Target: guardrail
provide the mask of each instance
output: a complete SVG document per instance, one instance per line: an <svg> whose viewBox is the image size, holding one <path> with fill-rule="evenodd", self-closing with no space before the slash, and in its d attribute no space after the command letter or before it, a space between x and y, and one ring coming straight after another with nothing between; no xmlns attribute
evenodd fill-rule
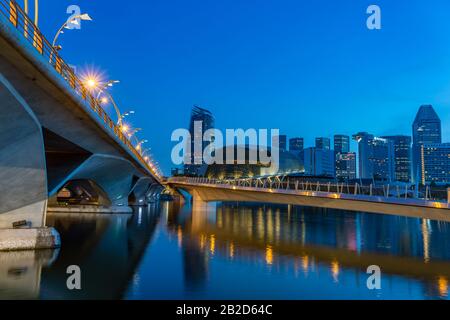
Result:
<svg viewBox="0 0 450 320"><path fill-rule="evenodd" d="M428 198L423 199L413 198L411 190L407 189L403 190L403 194L398 187L390 190L389 184L375 187L374 185L365 186L357 183L351 186L343 183L325 183L294 180L287 180L264 178L265 179L255 178L228 180L211 179L203 177L173 177L167 180L168 183L176 183L198 185L231 186L235 188L247 188L262 189L274 191L281 191L288 190L308 193L310 195L325 195L333 198L345 195L353 197L363 197L369 199L386 199L386 202L397 199L403 202L407 202L421 204L429 204L434 207L450 208L450 202L446 202Z"/></svg>
<svg viewBox="0 0 450 320"><path fill-rule="evenodd" d="M56 71L85 102L90 106L91 110L95 112L105 125L105 129L112 131L117 138L124 144L149 172L151 172L155 177L160 178L158 173L150 164L146 162L142 156L122 131L120 126L116 125L100 105L99 102L83 83L75 74L73 70L60 56L58 52L42 34L40 30L36 27L34 23L17 3L15 0L0 0L0 14L8 19L12 26L22 33L24 37L36 50L39 54L46 58L48 62Z"/></svg>

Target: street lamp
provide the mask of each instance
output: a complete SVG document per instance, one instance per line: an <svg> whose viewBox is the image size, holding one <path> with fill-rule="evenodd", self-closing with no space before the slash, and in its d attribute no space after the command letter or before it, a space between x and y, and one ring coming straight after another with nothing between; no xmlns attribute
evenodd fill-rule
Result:
<svg viewBox="0 0 450 320"><path fill-rule="evenodd" d="M142 144L146 143L149 141L147 140L141 140L136 146L136 150L140 151L141 149Z"/></svg>
<svg viewBox="0 0 450 320"><path fill-rule="evenodd" d="M69 23L72 23L77 22L78 19L85 21L92 21L92 18L86 13L84 14L76 15L67 20L58 30L55 36L52 44L52 48L49 61L51 65L53 58L53 49L57 52L63 48L59 45L56 45L57 40L60 34L63 33L63 29L66 28ZM35 20L36 18L36 26L38 17L36 12Z"/></svg>
<svg viewBox="0 0 450 320"><path fill-rule="evenodd" d="M117 124L118 126L122 126L122 121L124 117L122 116L118 107L115 101L112 96L107 90L107 88L111 87L115 84L117 84L121 82L118 80L110 80L104 84L102 88L99 89L97 96L97 100L101 100L99 101L104 104L108 103L108 101L110 101L114 108L117 116ZM101 94L106 95L101 98L100 99Z"/></svg>
<svg viewBox="0 0 450 320"><path fill-rule="evenodd" d="M53 48L56 48L56 43L58 38L61 33L63 33L63 29L67 27L69 23L76 23L79 18L79 20L88 21L92 21L92 18L86 13L82 14L76 15L73 16L64 23L57 32L54 38L52 45Z"/></svg>
<svg viewBox="0 0 450 320"><path fill-rule="evenodd" d="M128 132L128 138L131 139L137 132L142 131L142 128L135 128L137 129L133 129L129 134Z"/></svg>
<svg viewBox="0 0 450 320"><path fill-rule="evenodd" d="M121 115L120 122L122 122L125 117L126 119L126 117L135 113L134 111L131 111L127 112Z"/></svg>
<svg viewBox="0 0 450 320"><path fill-rule="evenodd" d="M107 82L106 82L100 90L99 88L99 91L97 95L97 100L99 99L101 94L109 87L111 87L115 84L117 84L121 82L118 80L111 80Z"/></svg>

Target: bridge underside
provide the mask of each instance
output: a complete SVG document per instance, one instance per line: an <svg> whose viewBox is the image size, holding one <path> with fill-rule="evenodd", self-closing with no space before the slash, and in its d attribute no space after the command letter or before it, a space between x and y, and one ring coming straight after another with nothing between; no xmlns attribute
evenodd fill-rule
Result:
<svg viewBox="0 0 450 320"><path fill-rule="evenodd" d="M423 218L442 221L450 221L450 217L449 210L427 207L422 207L411 205L402 205L391 203L385 203L370 201L344 199L337 197L336 198L301 195L294 191L285 191L281 190L271 192L267 189L255 190L248 188L234 189L229 187L213 186L196 186L185 184L178 184L174 183L172 187L184 190L192 195L194 211L208 210L207 205L208 202L250 202L261 203L288 204L302 206L307 206L363 212L385 214L409 217Z"/></svg>
<svg viewBox="0 0 450 320"><path fill-rule="evenodd" d="M134 204L146 204L151 197L161 190L161 186L151 177L145 176L131 161L117 155L102 154L94 153L92 149L88 150L42 126L32 108L5 77L0 73L0 99L1 103L0 122L0 188L1 199L0 204L0 228L12 228L14 222L25 221L28 227L37 228L44 227L46 209L49 198L52 205L58 205L58 193L63 189L68 186L75 199L78 192L95 197L94 205L127 207ZM95 194L87 189L86 182L90 182Z"/></svg>
<svg viewBox="0 0 450 320"><path fill-rule="evenodd" d="M41 72L10 47L4 39L0 36L0 209L0 250L54 247L59 240L54 231L46 229L46 214L48 205L64 209L70 208L101 207L104 212L132 212L128 205L144 205L155 200L163 188L158 181L145 170L109 133L81 108L78 101L56 86Z"/></svg>

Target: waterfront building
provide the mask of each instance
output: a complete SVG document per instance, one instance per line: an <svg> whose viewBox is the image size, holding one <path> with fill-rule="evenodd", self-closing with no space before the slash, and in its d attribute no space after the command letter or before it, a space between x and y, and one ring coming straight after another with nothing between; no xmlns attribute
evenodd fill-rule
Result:
<svg viewBox="0 0 450 320"><path fill-rule="evenodd" d="M269 165L262 164L259 157L260 153L261 152L271 157L271 149L264 146L250 146L234 146L234 152L235 160L231 163L226 163L225 158L228 150L233 147L227 146L218 152L224 155L223 164L219 164L215 163L207 166L206 172L205 176L211 179L229 179L252 178L275 175L296 174L303 173L304 171L303 165L298 157L288 151L282 150L278 150L279 154L277 171L271 171L274 169ZM258 155L256 163L252 163L250 160L250 155L252 151ZM244 154L245 159L244 163L239 163L237 156L240 151Z"/></svg>
<svg viewBox="0 0 450 320"><path fill-rule="evenodd" d="M421 161L421 146L424 144L438 144L442 142L441 121L434 109L431 105L422 105L416 115L412 128L413 139L412 156L412 178L414 182L418 182L422 180L423 175L421 171L422 166Z"/></svg>
<svg viewBox="0 0 450 320"><path fill-rule="evenodd" d="M347 152L343 153L337 153L335 162L337 167L335 169L336 173L336 178L340 181L347 181L356 179L356 153L352 152Z"/></svg>
<svg viewBox="0 0 450 320"><path fill-rule="evenodd" d="M334 150L336 154L339 153L346 153L350 152L350 137L346 135L334 135Z"/></svg>
<svg viewBox="0 0 450 320"><path fill-rule="evenodd" d="M303 151L304 147L304 139L302 138L297 137L295 138L291 138L289 141L289 151L295 153Z"/></svg>
<svg viewBox="0 0 450 320"><path fill-rule="evenodd" d="M359 178L364 179L368 179L380 181L394 181L394 155L393 144L391 140L380 138L366 132L360 132L352 136L358 143L358 147L359 159L358 163L359 173Z"/></svg>
<svg viewBox="0 0 450 320"><path fill-rule="evenodd" d="M423 185L428 184L447 185L450 184L450 143L443 143L439 144L421 144L421 182Z"/></svg>
<svg viewBox="0 0 450 320"><path fill-rule="evenodd" d="M285 135L280 135L278 136L279 140L279 147L280 151L287 151L287 136Z"/></svg>
<svg viewBox="0 0 450 320"><path fill-rule="evenodd" d="M192 110L191 115L189 126L189 130L191 139L191 153L186 155L188 159L190 159L191 163L184 166L184 174L190 176L203 176L205 172L206 168L203 158L203 150L205 149L209 142L203 141L203 136L206 131L214 128L214 124L215 120L211 112L198 106L194 106ZM194 145L194 141L198 141L202 141L202 150L195 150ZM202 126L200 130L195 130L195 123L200 121L202 122Z"/></svg>
<svg viewBox="0 0 450 320"><path fill-rule="evenodd" d="M335 177L335 155L333 150L326 149L314 147L304 149L304 164L305 174L315 176L322 176Z"/></svg>
<svg viewBox="0 0 450 320"><path fill-rule="evenodd" d="M330 144L330 139L325 137L317 137L315 140L315 147L318 149L330 150L331 149Z"/></svg>
<svg viewBox="0 0 450 320"><path fill-rule="evenodd" d="M411 137L402 135L395 135L393 136L385 136L381 137L392 141L393 145L394 153L394 180L401 182L411 182L412 166L412 160Z"/></svg>

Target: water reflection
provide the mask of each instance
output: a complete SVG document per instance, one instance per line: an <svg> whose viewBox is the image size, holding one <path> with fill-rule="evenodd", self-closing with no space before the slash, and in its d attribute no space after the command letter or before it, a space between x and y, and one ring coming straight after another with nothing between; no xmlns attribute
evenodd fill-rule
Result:
<svg viewBox="0 0 450 320"><path fill-rule="evenodd" d="M264 263L273 275L298 278L300 270L306 276L313 274L323 280L330 277L326 287L314 288L318 290L331 291L308 296L307 292L286 292L282 287L271 284L262 284L260 289L272 291L272 296L310 298L320 297L339 298L347 294L354 298L380 298L380 293L370 292L366 286L366 268L371 265L379 265L382 271L384 287L390 289L382 291L384 298L448 298L448 280L450 276L450 229L448 223L417 219L360 213L358 214L326 209L279 206L220 204L216 207L193 212L190 220L181 214L168 225L169 230L179 230L179 225L183 226L183 249L186 266L197 271L195 277L189 277L192 272L185 272L185 279L191 289L196 279L202 279L194 286L208 292L210 284L205 284L205 279L210 277L212 267L219 268L213 259L225 261L226 268L232 269L233 262L246 263L258 266ZM199 268L191 267L196 260L199 264ZM246 279L236 278L238 284ZM177 208L170 208L172 216ZM333 284L342 292L337 291ZM274 288L280 292L273 292Z"/></svg>
<svg viewBox="0 0 450 320"><path fill-rule="evenodd" d="M35 299L39 298L41 279L41 272L42 268L52 263L58 254L59 250L42 250L40 251L28 251L6 252L0 252L0 299Z"/></svg>
<svg viewBox="0 0 450 320"><path fill-rule="evenodd" d="M78 214L53 214L47 217L49 225L53 226L60 232L62 244L61 252L58 258L49 269L44 269L42 273L41 298L60 299L121 299L130 281L135 284L139 282L139 277L134 277L135 270L155 230L159 219L158 210L146 210L140 208L132 215ZM81 268L82 276L82 290L67 290L66 283L67 276L66 271L69 265L77 265Z"/></svg>
<svg viewBox="0 0 450 320"><path fill-rule="evenodd" d="M420 299L438 298L448 299L450 272L450 224L436 221L323 209L272 205L212 204L196 204L196 209L167 202L147 208L139 208L131 215L51 214L47 222L61 233L62 247L60 251L38 251L11 253L0 253L0 298L45 299L262 299ZM82 273L82 291L71 291L66 288L67 268L70 264L80 266ZM366 268L371 265L379 265L382 271L382 291L368 291Z"/></svg>

